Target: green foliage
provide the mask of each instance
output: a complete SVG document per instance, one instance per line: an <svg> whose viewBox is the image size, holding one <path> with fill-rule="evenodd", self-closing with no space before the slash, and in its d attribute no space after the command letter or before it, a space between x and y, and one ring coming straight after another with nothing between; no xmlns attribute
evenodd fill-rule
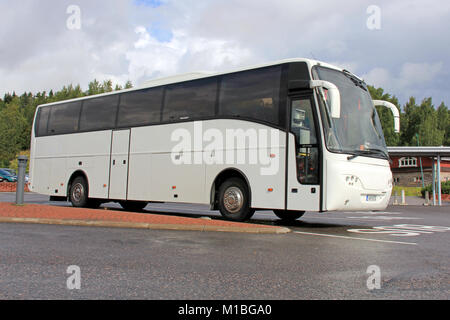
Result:
<svg viewBox="0 0 450 320"><path fill-rule="evenodd" d="M441 182L441 194L450 194L450 181L445 181L447 182ZM432 184L428 185L424 188L421 189L421 193L423 197L425 196L425 192L428 191L431 197L432 195ZM436 187L436 191L437 193L437 189Z"/></svg>
<svg viewBox="0 0 450 320"><path fill-rule="evenodd" d="M439 146L443 144L444 135L444 131L438 128L438 120L437 113L432 103L432 98L428 98L424 99L417 112L417 119L415 125L417 129L417 133L419 134L419 141L420 145L425 146ZM411 142L410 144L417 143L417 135Z"/></svg>
<svg viewBox="0 0 450 320"><path fill-rule="evenodd" d="M398 194L396 195L400 196L402 194L402 190L406 191L405 192L405 196L419 196L420 198L421 192L421 187L410 187L394 186L392 191L392 195Z"/></svg>
<svg viewBox="0 0 450 320"><path fill-rule="evenodd" d="M442 102L438 108L437 111L437 121L438 129L443 131L444 133L444 143L442 144L449 146L450 144L450 111L446 105Z"/></svg>
<svg viewBox="0 0 450 320"><path fill-rule="evenodd" d="M125 89L129 89L133 88L132 82L129 80L128 80L125 85Z"/></svg>
<svg viewBox="0 0 450 320"><path fill-rule="evenodd" d="M394 132L394 118L392 112L388 109L384 107L377 107L377 112L379 116L383 131L386 143L389 146L395 146L399 145L400 141L400 134ZM384 92L383 88L375 88L369 85L368 88L373 100L384 100L392 103L397 106L399 106L398 100L396 97Z"/></svg>
<svg viewBox="0 0 450 320"><path fill-rule="evenodd" d="M32 125L37 105L60 101L113 91L113 84L111 80L106 80L101 83L96 80L94 80L89 83L87 91L83 91L79 84L75 85L70 84L57 91L50 90L48 93L45 91L34 94L25 92L21 96L17 96L15 92L5 94L2 100L0 98L0 167L8 167L14 164L14 160L21 151L29 150L30 144ZM132 88L132 83L128 80L124 88ZM120 90L123 88L119 85L115 85L115 90Z"/></svg>
<svg viewBox="0 0 450 320"><path fill-rule="evenodd" d="M30 150L24 150L26 151L21 151L15 156L13 160L11 160L8 167L11 169L14 169L17 173L18 171L18 157L19 155L23 155L27 156L28 160L27 163L26 172L29 172L29 168L30 160L29 162L30 156Z"/></svg>
<svg viewBox="0 0 450 320"><path fill-rule="evenodd" d="M377 107L377 111L379 115L383 130L387 146L433 146L450 145L450 119L448 107L443 102L436 111L431 98L425 98L419 106L414 97L410 97L409 101L404 105L403 110L400 110L400 134L394 133L394 121L391 111L386 108L381 107ZM369 92L374 100L385 100L390 102L399 107L399 103L397 98L388 94L381 88L376 88L368 86Z"/></svg>
<svg viewBox="0 0 450 320"><path fill-rule="evenodd" d="M0 113L0 160L2 165L9 163L13 158L26 144L29 141L27 131L27 122L19 105L19 100L16 96Z"/></svg>

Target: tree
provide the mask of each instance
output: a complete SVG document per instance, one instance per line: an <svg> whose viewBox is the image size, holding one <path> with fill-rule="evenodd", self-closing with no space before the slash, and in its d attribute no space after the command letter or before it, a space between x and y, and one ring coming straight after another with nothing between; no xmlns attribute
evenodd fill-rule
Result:
<svg viewBox="0 0 450 320"><path fill-rule="evenodd" d="M27 129L27 121L20 111L17 98L15 98L0 114L0 161L2 165L9 165L9 163L26 143L28 134Z"/></svg>
<svg viewBox="0 0 450 320"><path fill-rule="evenodd" d="M438 121L437 112L432 103L432 98L427 98L422 101L420 106L416 112L414 119L414 127L419 135L420 143L421 146L439 146L443 144L445 131L438 128ZM414 136L410 144L417 144L417 138L418 137Z"/></svg>
<svg viewBox="0 0 450 320"><path fill-rule="evenodd" d="M400 116L401 128L401 140L400 145L405 146L410 146L417 132L417 127L416 123L419 118L416 116L418 113L418 108L414 97L410 97L409 101L406 103ZM417 145L417 140L415 144L411 145Z"/></svg>
<svg viewBox="0 0 450 320"><path fill-rule="evenodd" d="M29 168L30 160L29 162L30 156L30 150L24 150L26 151L21 151L11 160L9 164L9 168L14 169L17 173L18 171L18 157L19 155L23 155L27 156L28 160L27 163L26 172L29 172Z"/></svg>
<svg viewBox="0 0 450 320"><path fill-rule="evenodd" d="M398 146L400 143L400 134L395 133L394 122L394 118L392 112L388 109L384 107L376 107L380 120L383 129L383 133L385 138L386 144L389 146ZM392 103L399 108L399 103L396 97L384 92L383 88L376 88L372 86L368 86L369 92L373 100L383 100L388 101Z"/></svg>
<svg viewBox="0 0 450 320"><path fill-rule="evenodd" d="M102 88L104 93L105 92L112 92L113 90L113 85L111 80L105 80L103 83Z"/></svg>
<svg viewBox="0 0 450 320"><path fill-rule="evenodd" d="M89 83L88 88L87 95L93 95L102 93L101 90L102 92L101 84L95 79Z"/></svg>
<svg viewBox="0 0 450 320"><path fill-rule="evenodd" d="M11 94L7 93L5 94L3 99L5 104L9 104L12 101L13 97Z"/></svg>
<svg viewBox="0 0 450 320"><path fill-rule="evenodd" d="M125 85L125 89L129 89L133 88L133 85L131 81L129 80L128 80Z"/></svg>
<svg viewBox="0 0 450 320"><path fill-rule="evenodd" d="M450 144L450 111L443 101L438 108L437 113L438 129L444 131L444 134L443 145L449 146Z"/></svg>

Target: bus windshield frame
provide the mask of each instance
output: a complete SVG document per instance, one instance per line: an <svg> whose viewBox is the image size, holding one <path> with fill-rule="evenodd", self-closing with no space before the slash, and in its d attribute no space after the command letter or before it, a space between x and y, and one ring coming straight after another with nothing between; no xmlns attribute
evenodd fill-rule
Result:
<svg viewBox="0 0 450 320"><path fill-rule="evenodd" d="M378 114L366 85L363 81L346 71L341 71L321 66L313 66L313 75L316 79L328 81L336 85L340 91L341 103L341 113L340 118L332 118L328 106L330 105L326 90L317 90L320 111L323 124L325 139L325 144L329 152L349 154L357 156L364 156L378 158L389 159L387 148Z"/></svg>

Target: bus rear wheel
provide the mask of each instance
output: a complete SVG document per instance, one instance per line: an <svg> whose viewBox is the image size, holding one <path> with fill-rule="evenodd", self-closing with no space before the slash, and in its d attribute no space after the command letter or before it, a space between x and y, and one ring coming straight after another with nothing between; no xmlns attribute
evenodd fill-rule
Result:
<svg viewBox="0 0 450 320"><path fill-rule="evenodd" d="M127 211L133 211L133 212L142 210L147 206L147 202L135 201L121 201L119 202L123 209L124 209Z"/></svg>
<svg viewBox="0 0 450 320"><path fill-rule="evenodd" d="M276 216L282 220L284 221L291 222L292 222L298 219L304 215L305 211L301 211L283 210L273 210Z"/></svg>
<svg viewBox="0 0 450 320"><path fill-rule="evenodd" d="M249 192L248 188L246 184L242 179L238 178L230 178L221 184L219 191L219 210L222 216L229 220L236 221L244 221L250 219L253 215L255 210L250 207L249 196Z"/></svg>

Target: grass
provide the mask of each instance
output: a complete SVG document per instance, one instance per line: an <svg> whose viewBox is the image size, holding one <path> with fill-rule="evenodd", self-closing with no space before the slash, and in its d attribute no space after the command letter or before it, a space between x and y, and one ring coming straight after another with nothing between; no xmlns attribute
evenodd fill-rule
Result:
<svg viewBox="0 0 450 320"><path fill-rule="evenodd" d="M410 187L394 186L392 193L393 196L397 191L398 196L402 196L401 195L402 190L405 190L405 196L417 196L422 197L421 190L423 188L419 187Z"/></svg>

